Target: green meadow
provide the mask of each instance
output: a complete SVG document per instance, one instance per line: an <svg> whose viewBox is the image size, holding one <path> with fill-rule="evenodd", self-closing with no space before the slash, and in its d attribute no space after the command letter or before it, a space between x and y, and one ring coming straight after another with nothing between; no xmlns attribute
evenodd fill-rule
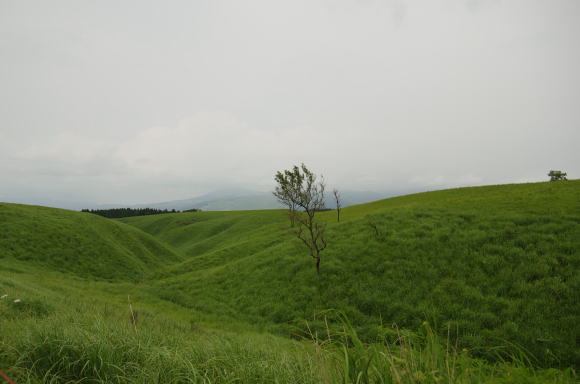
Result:
<svg viewBox="0 0 580 384"><path fill-rule="evenodd" d="M408 195L342 209L340 223L333 210L316 214L327 226L328 246L322 254L320 276L302 243L291 234L287 214L282 210L176 213L111 220L85 213L48 208L0 203L0 297L0 369L19 383L575 383L580 362L580 180L463 188Z"/></svg>

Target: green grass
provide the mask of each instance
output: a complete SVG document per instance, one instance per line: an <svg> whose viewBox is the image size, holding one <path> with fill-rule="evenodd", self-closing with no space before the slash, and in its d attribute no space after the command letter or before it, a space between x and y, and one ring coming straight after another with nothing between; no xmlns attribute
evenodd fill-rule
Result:
<svg viewBox="0 0 580 384"><path fill-rule="evenodd" d="M81 281L67 281L62 273L46 272L49 281L40 283L31 277L1 275L0 290L9 296L0 300L0 367L19 383L127 383L143 383L274 382L279 379L285 382L312 383L317 381L313 363L309 359L315 359L311 345L245 329L242 325L237 332L210 329L198 323L194 314L177 307L152 306L131 296L132 308L138 315L135 329L131 323L127 295L111 293L99 287L102 283L85 284ZM121 283L116 289L131 288Z"/></svg>
<svg viewBox="0 0 580 384"><path fill-rule="evenodd" d="M283 211L204 213L129 218L123 220L170 244L186 256L186 260L161 270L148 283L150 290L166 300L206 313L239 318L249 322L278 324L281 332L327 308L341 309L356 324L362 337L369 339L381 334L379 323L396 324L401 328L419 329L424 319L429 320L440 335L450 326L458 330L460 345L483 357L496 358L489 351L508 342L517 344L531 353L539 364L546 366L570 366L580 361L579 329L580 307L580 181L467 188L411 195L344 209L342 223L334 223L334 212L321 214L329 224L329 245L323 256L321 277L316 276L314 265L300 242L288 234L286 217ZM374 223L379 235L368 223Z"/></svg>
<svg viewBox="0 0 580 384"><path fill-rule="evenodd" d="M126 225L93 215L50 208L0 203L0 258L16 259L30 264L42 266L52 270L70 272L81 277L115 280L139 280L154 269L180 260L181 256L174 252L151 236Z"/></svg>
<svg viewBox="0 0 580 384"><path fill-rule="evenodd" d="M197 322L194 314L180 307L150 308L150 304L132 298L132 308L138 314L135 328L130 321L130 314L125 295L108 293L99 286L83 285L83 281L72 281L58 287L57 282L66 283L62 274L47 271L48 282L39 282L31 276L1 276L0 289L9 294L8 298L0 299L0 368L18 383L415 383L573 383L576 377L572 370L540 370L533 367L523 356L512 356L509 362L501 361L490 363L474 358L445 339L438 338L425 323L417 334L393 328L396 339L392 343L384 339L365 344L343 314L333 312L321 314L329 325L321 335L314 332L306 322L302 327L309 337L296 341L249 329L239 323L236 331L217 330ZM20 302L14 304L13 298L20 298Z"/></svg>
<svg viewBox="0 0 580 384"><path fill-rule="evenodd" d="M328 223L329 247L323 252L320 278L303 245L289 233L284 211L200 212L137 217L113 221L92 215L46 208L0 203L0 295L9 295L0 301L0 367L19 383L126 383L231 383L437 383L575 383L580 343L580 181L455 189L405 196L344 209L338 224L332 211L319 216ZM136 330L130 321L127 295L138 314Z"/></svg>

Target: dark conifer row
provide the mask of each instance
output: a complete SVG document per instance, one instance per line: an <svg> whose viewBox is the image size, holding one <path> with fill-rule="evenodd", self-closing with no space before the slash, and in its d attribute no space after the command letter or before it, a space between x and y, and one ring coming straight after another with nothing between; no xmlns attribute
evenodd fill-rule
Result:
<svg viewBox="0 0 580 384"><path fill-rule="evenodd" d="M141 216L159 214L174 213L181 212L174 209L170 210L164 209L164 210L152 208L116 208L112 209L82 209L82 212L96 214L108 218L120 218L136 216ZM195 209L184 210L183 212L196 212L200 210L193 208Z"/></svg>

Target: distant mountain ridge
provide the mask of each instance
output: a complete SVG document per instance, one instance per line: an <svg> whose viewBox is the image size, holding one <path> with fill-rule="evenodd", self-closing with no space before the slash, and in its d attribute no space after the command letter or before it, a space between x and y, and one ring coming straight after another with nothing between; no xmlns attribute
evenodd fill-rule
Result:
<svg viewBox="0 0 580 384"><path fill-rule="evenodd" d="M213 192L189 199L147 204L132 205L131 208L146 208L185 210L195 208L207 211L252 210L273 209L278 209L285 208L276 199L271 192L265 192L246 190L226 190ZM362 191L346 190L340 192L342 200L342 206L345 207L370 202L387 198L412 192L413 191ZM328 208L335 208L336 206L332 195L329 192L326 197L326 204Z"/></svg>
<svg viewBox="0 0 580 384"><path fill-rule="evenodd" d="M62 200L38 198L30 199L18 199L7 202L11 203L44 206L79 211L83 209L144 208L175 210L183 211L194 208L206 211L224 211L278 209L284 208L275 198L271 192L260 191L236 188L232 189L219 190L188 199L165 201L152 203L126 204L111 203L101 204L88 201ZM424 187L413 189L395 189L379 191L340 190L343 207L360 204L416 192L426 191ZM327 208L336 208L331 191L327 191L326 204Z"/></svg>

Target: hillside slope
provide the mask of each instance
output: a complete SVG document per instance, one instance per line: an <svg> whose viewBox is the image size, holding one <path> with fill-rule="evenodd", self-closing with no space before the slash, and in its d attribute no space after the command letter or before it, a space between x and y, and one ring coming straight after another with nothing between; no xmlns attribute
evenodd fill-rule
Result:
<svg viewBox="0 0 580 384"><path fill-rule="evenodd" d="M51 208L0 203L0 258L12 258L18 261L63 272L70 272L82 277L112 280L139 280L155 268L168 263L179 261L181 257L153 237L130 226L94 215Z"/></svg>
<svg viewBox="0 0 580 384"><path fill-rule="evenodd" d="M387 335L389 326L394 323L403 328L417 329L424 320L432 322L443 335L449 328L456 330L462 345L490 358L502 351L493 348L509 340L528 350L545 365L573 365L580 361L579 329L580 307L580 180L563 183L543 183L466 188L409 195L344 209L340 223L335 223L335 212L324 212L319 216L329 223L328 233L329 245L323 254L321 275L317 276L313 265L301 243L289 233L284 212L193 213L128 219L124 221L148 232L181 251L188 260L161 270L151 282L151 291L163 298L200 311L231 316L254 322L264 321L279 324L281 328L312 318L317 311L333 307L345 312L368 338Z"/></svg>

